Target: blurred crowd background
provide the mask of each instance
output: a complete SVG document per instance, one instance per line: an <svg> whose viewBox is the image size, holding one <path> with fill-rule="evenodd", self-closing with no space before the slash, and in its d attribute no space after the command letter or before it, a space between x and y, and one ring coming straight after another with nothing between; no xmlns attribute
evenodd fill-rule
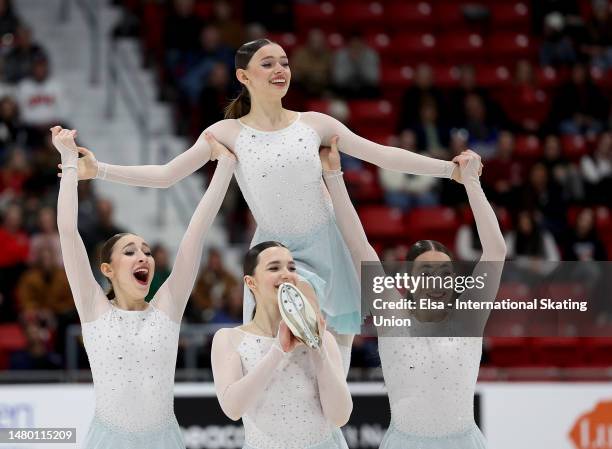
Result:
<svg viewBox="0 0 612 449"><path fill-rule="evenodd" d="M281 44L289 56L293 79L284 107L297 110L316 110L332 115L367 139L448 160L468 147L484 158L483 187L495 208L508 243L508 259L535 261L607 261L612 254L612 106L612 4L605 0L484 0L466 3L458 1L282 1L115 0L123 13L112 34L115 39L130 37L140 40L147 65L156 71L160 98L173 105L175 132L195 140L207 126L223 118L223 108L238 91L233 62L234 51L244 42L265 36ZM45 47L15 12L11 0L0 0L0 370L62 369L66 362L65 336L68 325L79 323L63 267L55 218L58 187L56 150L50 145L49 125L71 126L64 101L65 81L55 78ZM481 249L463 187L448 181L381 170L359 160L343 156L343 168L350 193L372 244L385 260L402 260L410 243L422 238L437 239L450 247L460 260L477 260ZM222 247L208 250L184 319L187 323L241 323L243 281L234 268L226 266ZM113 203L97 194L93 182L79 182L79 229L96 269L98 245L122 229L114 222ZM223 209L232 245L248 245L255 224L234 183ZM484 364L612 364L598 356L546 360L546 351L534 352L517 361L518 353L496 357L493 342L485 350ZM375 338L356 338L352 366L378 367ZM157 265L150 298L169 274L172 257L162 240L152 249ZM208 348L204 344L198 366L209 366ZM208 164L196 175L209 179L213 168ZM573 341L564 350L583 348L586 343ZM612 317L598 317L604 326Z"/></svg>

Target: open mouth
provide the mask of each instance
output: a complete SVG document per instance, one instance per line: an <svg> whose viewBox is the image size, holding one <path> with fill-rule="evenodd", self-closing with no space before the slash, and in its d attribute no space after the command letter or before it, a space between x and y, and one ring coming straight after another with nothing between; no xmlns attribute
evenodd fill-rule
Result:
<svg viewBox="0 0 612 449"><path fill-rule="evenodd" d="M133 273L134 278L136 279L139 284L143 285L147 285L147 284L149 273L148 269L144 268L140 268Z"/></svg>
<svg viewBox="0 0 612 449"><path fill-rule="evenodd" d="M278 78L280 79L273 79L273 80L269 82L274 85L279 87L283 87L286 85L287 81L283 78Z"/></svg>

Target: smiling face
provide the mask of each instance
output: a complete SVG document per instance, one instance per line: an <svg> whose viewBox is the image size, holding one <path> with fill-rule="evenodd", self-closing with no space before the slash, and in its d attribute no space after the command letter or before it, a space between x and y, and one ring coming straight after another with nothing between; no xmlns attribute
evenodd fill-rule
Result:
<svg viewBox="0 0 612 449"><path fill-rule="evenodd" d="M140 237L132 234L128 234L123 236L114 243L110 256L110 261L102 262L101 269L102 273L107 277L112 284L115 292L124 294L132 298L145 298L148 293L155 269L155 262L148 244Z"/></svg>
<svg viewBox="0 0 612 449"><path fill-rule="evenodd" d="M247 87L247 88L252 99L263 98L276 98L280 99L284 97L288 90L291 78L291 73L287 56L284 50L278 44L270 43L260 48L254 53L245 69L240 68L236 70L236 75L239 81Z"/></svg>
<svg viewBox="0 0 612 449"><path fill-rule="evenodd" d="M446 254L439 251L431 250L423 253L414 259L414 263L412 271L413 276L432 276L441 277L444 281L447 276L454 276L454 271L450 257ZM417 306L421 298L426 298L435 301L441 301L448 303L454 301L454 290L451 288L445 289L437 282L435 286L430 280L430 285L421 286L413 293L413 298L417 300ZM423 318L423 321L438 321L443 319L448 315L448 306L443 310L427 310L419 311L419 316Z"/></svg>
<svg viewBox="0 0 612 449"><path fill-rule="evenodd" d="M286 248L277 246L268 248L259 253L256 267L253 274L244 276L244 280L246 284L253 293L258 305L269 304L276 304L277 299L278 289L281 284L287 282L297 286L298 279L298 275L296 271L296 265L290 251Z"/></svg>

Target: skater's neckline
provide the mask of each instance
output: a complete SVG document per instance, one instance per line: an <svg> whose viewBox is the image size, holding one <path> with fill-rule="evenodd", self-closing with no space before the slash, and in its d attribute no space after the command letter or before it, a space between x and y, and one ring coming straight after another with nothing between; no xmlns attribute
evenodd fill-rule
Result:
<svg viewBox="0 0 612 449"><path fill-rule="evenodd" d="M301 114L300 112L297 112L296 118L288 125L282 128L274 130L267 130L269 131L257 129L243 123L241 119L237 119L240 124L244 127L250 130L260 133L270 134L275 133L286 130L290 128L296 124L299 121Z"/></svg>

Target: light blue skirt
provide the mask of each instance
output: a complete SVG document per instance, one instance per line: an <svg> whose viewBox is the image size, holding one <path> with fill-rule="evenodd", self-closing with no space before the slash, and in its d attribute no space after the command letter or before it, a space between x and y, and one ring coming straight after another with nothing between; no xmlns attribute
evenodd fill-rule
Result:
<svg viewBox="0 0 612 449"><path fill-rule="evenodd" d="M358 334L362 325L360 287L356 271L349 251L333 217L328 222L312 232L305 235L281 235L264 231L258 227L251 243L251 247L265 241L278 241L289 248L296 263L298 274L312 285L317 295L321 308L325 315L327 322L327 327L333 329L340 334ZM245 305L253 301L251 292L245 287ZM251 318L245 310L245 321Z"/></svg>
<svg viewBox="0 0 612 449"><path fill-rule="evenodd" d="M94 417L82 447L84 449L185 449L185 445L182 434L176 419L164 428L155 431L139 432L131 432L119 431L101 422L98 418Z"/></svg>
<svg viewBox="0 0 612 449"><path fill-rule="evenodd" d="M486 449L486 443L483 435L479 428L474 424L473 428L461 433L447 435L440 437L424 437L407 434L398 430L392 422L385 435L381 444L380 449Z"/></svg>
<svg viewBox="0 0 612 449"><path fill-rule="evenodd" d="M315 445L308 446L302 449L349 449L341 430L339 428L335 428L332 434L329 439ZM257 448L249 445L245 443L242 449L268 449L266 448Z"/></svg>

